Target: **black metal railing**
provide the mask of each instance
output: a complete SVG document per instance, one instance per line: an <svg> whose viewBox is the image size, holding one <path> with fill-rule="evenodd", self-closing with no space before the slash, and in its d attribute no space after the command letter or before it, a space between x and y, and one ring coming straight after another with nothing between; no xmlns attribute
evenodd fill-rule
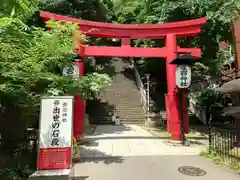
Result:
<svg viewBox="0 0 240 180"><path fill-rule="evenodd" d="M240 153L236 147L237 141L237 130L234 125L218 124L211 123L209 131L209 151L215 152L225 160L223 161L227 161L228 163L239 161L240 163Z"/></svg>

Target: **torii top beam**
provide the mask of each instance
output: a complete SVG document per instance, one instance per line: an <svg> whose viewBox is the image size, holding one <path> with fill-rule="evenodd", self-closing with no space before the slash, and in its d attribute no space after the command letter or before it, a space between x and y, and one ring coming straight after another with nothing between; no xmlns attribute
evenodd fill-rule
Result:
<svg viewBox="0 0 240 180"><path fill-rule="evenodd" d="M97 22L92 21L82 20L66 16L63 16L52 13L41 11L40 16L46 21L52 19L58 21L62 21L76 23L80 25L80 30L85 34L91 36L105 38L116 38L123 39L121 38L140 39L157 39L164 38L168 34L174 34L179 37L180 36L193 36L201 32L201 26L207 22L206 18L201 18L192 20L188 20L179 22L166 23L162 24L117 24Z"/></svg>

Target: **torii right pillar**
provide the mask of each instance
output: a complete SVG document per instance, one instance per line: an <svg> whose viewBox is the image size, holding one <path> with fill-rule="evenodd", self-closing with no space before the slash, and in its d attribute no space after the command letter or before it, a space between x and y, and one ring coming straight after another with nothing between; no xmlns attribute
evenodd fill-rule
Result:
<svg viewBox="0 0 240 180"><path fill-rule="evenodd" d="M177 47L178 49L177 43L177 39L175 34L168 34L166 37L166 45L167 53L166 62L167 82L168 92L166 96L165 95L166 101L166 108L167 118L168 124L167 122L168 128L168 132L171 133L171 139L177 141L181 141L181 126L180 121L181 123L180 114L178 100L177 92L176 79L176 65L170 64L171 61L177 57ZM184 116L184 132L188 134L188 129L187 108L187 103L186 94L184 94L183 96L183 100L184 108L183 106L184 112L183 111Z"/></svg>

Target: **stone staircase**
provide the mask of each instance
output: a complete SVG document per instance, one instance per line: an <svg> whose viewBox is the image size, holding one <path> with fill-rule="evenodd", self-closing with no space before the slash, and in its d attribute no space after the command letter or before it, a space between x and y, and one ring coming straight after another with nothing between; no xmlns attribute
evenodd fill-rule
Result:
<svg viewBox="0 0 240 180"><path fill-rule="evenodd" d="M121 123L126 124L143 124L145 120L145 114L142 107L140 100L140 96L139 91L136 85L135 80L134 73L128 70L129 64L120 59L116 59L114 63L116 73L113 79L113 84L104 91L100 93L98 100L95 100L95 106L93 102L89 114L90 118L90 122L94 122L94 124L109 124L113 123L112 120L112 116L119 116Z"/></svg>

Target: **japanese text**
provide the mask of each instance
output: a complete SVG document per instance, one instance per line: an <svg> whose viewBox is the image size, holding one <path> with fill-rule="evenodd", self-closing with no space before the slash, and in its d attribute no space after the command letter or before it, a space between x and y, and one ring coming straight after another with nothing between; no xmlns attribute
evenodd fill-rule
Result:
<svg viewBox="0 0 240 180"><path fill-rule="evenodd" d="M54 103L53 113L52 132L52 138L51 145L54 146L59 146L59 139L60 129L59 131L60 123L60 109L59 104L60 106L60 102L59 100L55 100Z"/></svg>

